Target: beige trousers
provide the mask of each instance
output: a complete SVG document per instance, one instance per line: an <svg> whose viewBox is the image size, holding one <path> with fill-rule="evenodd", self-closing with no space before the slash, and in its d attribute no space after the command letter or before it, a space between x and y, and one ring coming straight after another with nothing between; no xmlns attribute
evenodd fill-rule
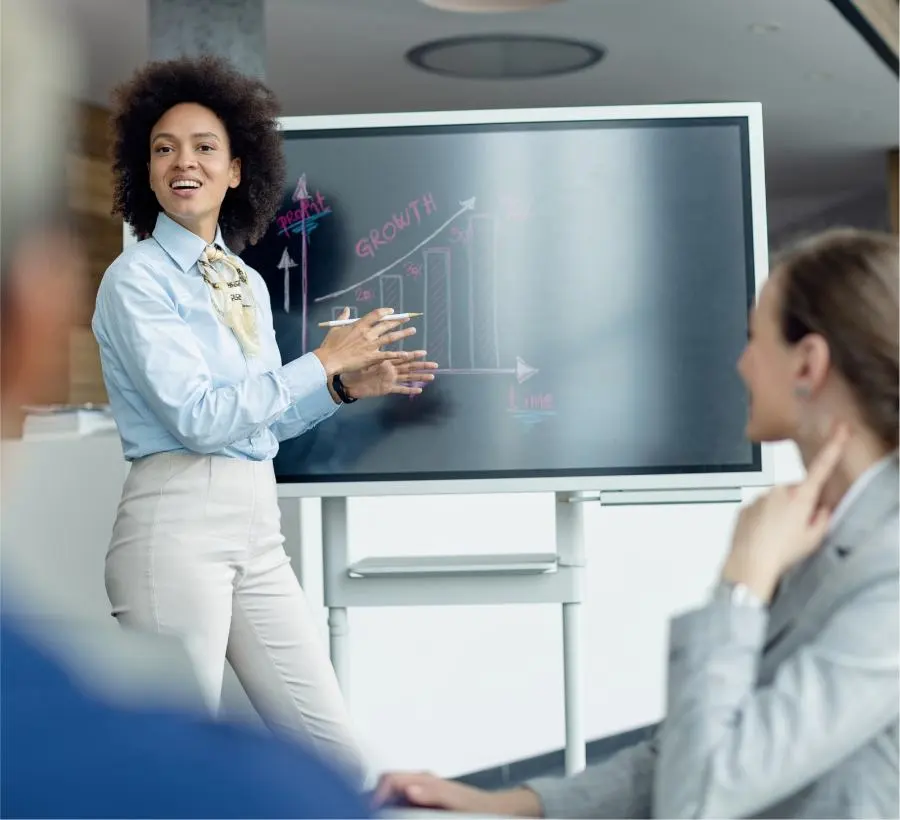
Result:
<svg viewBox="0 0 900 820"><path fill-rule="evenodd" d="M272 730L299 737L345 769L361 784L368 773L349 727L349 717L333 670L304 595L284 550L273 464L216 456L164 453L134 461L127 477L106 562L106 586L114 615L125 625L179 636L187 647L210 709L215 713L219 706L226 657L256 710Z"/></svg>

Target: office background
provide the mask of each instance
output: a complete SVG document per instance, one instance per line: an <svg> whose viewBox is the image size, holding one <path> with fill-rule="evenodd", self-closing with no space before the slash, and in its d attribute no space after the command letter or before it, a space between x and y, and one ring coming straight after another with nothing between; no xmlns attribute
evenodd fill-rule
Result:
<svg viewBox="0 0 900 820"><path fill-rule="evenodd" d="M423 110L744 100L762 101L765 132L770 246L776 247L793 235L837 223L897 230L897 0L846 2L811 0L564 0L530 11L502 14L467 14L437 10L418 0L269 0L265 1L266 78L282 101L285 115ZM552 606L352 609L350 710L379 766L427 768L449 776L492 769L491 777L503 776L514 762L552 753L562 747L563 721L560 612ZM729 541L734 505L604 509L587 505L586 535L589 563L585 623L587 737L620 738L663 717L666 622L671 614L699 602L714 579ZM105 401L89 323L93 291L104 269L121 249L122 224L111 216L105 118L109 89L150 56L147 4L141 0L39 0L66 20L88 48L88 90L80 108L83 127L70 155L69 195L90 253L89 284L81 328L72 335L69 367L52 402ZM34 440L25 478L3 528L11 538L20 527L36 538L35 565L52 562L66 582L57 589L60 608L65 600L102 617L107 610L101 565L125 470L114 436ZM354 500L350 505L352 555L546 551L553 539L552 494L538 495L424 498L414 506L388 498ZM574 38L601 45L607 52L597 66L572 74L525 80L455 78L421 71L404 59L406 51L428 40L497 33ZM312 602L323 615L318 501L303 501L304 551L292 557ZM776 448L776 481L792 480L800 471L795 452ZM231 676L225 694L230 711L244 715L250 710ZM397 542L395 523L401 516L409 536Z"/></svg>

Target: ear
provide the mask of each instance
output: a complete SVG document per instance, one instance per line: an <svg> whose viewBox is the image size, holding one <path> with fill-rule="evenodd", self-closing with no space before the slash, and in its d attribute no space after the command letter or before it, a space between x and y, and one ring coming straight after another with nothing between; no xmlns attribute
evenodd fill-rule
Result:
<svg viewBox="0 0 900 820"><path fill-rule="evenodd" d="M796 344L795 349L796 357L795 381L798 391L808 395L816 394L824 384L830 368L830 350L827 342L824 337L819 334L812 333L807 335Z"/></svg>
<svg viewBox="0 0 900 820"><path fill-rule="evenodd" d="M153 190L153 186L151 170L151 165L149 161L147 164L148 181L151 191Z"/></svg>
<svg viewBox="0 0 900 820"><path fill-rule="evenodd" d="M241 162L240 158L232 158L230 166L230 174L229 187L236 188L240 184L241 178Z"/></svg>

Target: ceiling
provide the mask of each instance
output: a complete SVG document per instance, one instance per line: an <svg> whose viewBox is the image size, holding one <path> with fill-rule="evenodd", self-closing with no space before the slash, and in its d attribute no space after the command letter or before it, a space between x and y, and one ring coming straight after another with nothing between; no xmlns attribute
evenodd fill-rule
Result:
<svg viewBox="0 0 900 820"><path fill-rule="evenodd" d="M565 0L534 11L504 14L461 14L434 10L415 0L266 0L268 82L280 97L286 115L456 109L652 103L690 101L759 101L763 103L768 189L772 201L806 203L835 201L886 186L885 150L898 144L898 77L828 0ZM598 43L608 49L604 61L580 73L539 80L497 81L455 79L422 72L408 65L403 56L411 47L435 38L498 32L564 36ZM146 3L141 0L45 0L88 45L88 98L106 105L110 89L149 57ZM752 34L754 24L779 24L777 32Z"/></svg>

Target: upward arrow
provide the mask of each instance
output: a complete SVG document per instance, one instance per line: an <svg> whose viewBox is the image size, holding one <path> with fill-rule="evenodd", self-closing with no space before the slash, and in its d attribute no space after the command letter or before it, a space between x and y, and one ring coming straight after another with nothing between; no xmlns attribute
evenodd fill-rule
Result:
<svg viewBox="0 0 900 820"><path fill-rule="evenodd" d="M286 313L290 313L290 269L297 265L290 256L286 246L277 267L284 270L284 309Z"/></svg>
<svg viewBox="0 0 900 820"><path fill-rule="evenodd" d="M299 177L297 185L292 196L292 201L297 202L301 200L310 198L308 192L306 174L304 173Z"/></svg>

